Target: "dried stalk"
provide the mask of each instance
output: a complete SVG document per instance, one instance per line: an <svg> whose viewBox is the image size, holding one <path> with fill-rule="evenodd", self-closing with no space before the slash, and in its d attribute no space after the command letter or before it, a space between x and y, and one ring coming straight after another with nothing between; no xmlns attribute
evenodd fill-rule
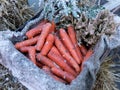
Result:
<svg viewBox="0 0 120 90"><path fill-rule="evenodd" d="M26 22L28 20L34 15L33 12L28 5L27 0L0 0L0 30L9 29L15 30L16 29Z"/></svg>
<svg viewBox="0 0 120 90"><path fill-rule="evenodd" d="M91 19L90 19L83 14L84 15L81 15L80 19L76 20L74 20L75 22L74 21L75 25L75 28L77 31L78 36L77 34L78 41L80 44L81 40L85 42L86 44L86 45L90 46L94 46L98 41L100 39L101 35L105 35L104 34L109 36L115 32L115 28L116 26L114 21L113 16L109 11L105 10L100 12L99 13L96 17L97 18Z"/></svg>
<svg viewBox="0 0 120 90"><path fill-rule="evenodd" d="M96 82L94 86L94 89L92 90L119 90L117 87L117 86L116 82L120 82L120 72L119 68L115 68L117 64L114 62L113 63L113 58L111 57L110 57L106 58L106 59L101 65L99 72L97 73L97 77Z"/></svg>

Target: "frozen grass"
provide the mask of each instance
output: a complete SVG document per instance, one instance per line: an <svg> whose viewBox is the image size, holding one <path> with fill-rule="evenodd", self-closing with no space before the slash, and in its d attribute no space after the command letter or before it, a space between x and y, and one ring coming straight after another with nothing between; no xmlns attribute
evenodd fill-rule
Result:
<svg viewBox="0 0 120 90"><path fill-rule="evenodd" d="M101 65L99 72L97 73L97 77L96 82L94 86L95 86L93 90L119 90L117 87L117 85L120 81L120 71L118 67L116 66L120 66L120 65L116 65L119 64L114 62L115 58L111 57L110 57L106 58L106 59Z"/></svg>
<svg viewBox="0 0 120 90"><path fill-rule="evenodd" d="M21 26L22 25L34 15L33 12L28 5L27 0L0 0L0 30L9 29L14 30Z"/></svg>

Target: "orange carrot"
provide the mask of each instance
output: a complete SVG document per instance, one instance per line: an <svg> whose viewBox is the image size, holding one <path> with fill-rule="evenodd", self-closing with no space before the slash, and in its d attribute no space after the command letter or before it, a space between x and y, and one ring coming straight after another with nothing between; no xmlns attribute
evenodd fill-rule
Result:
<svg viewBox="0 0 120 90"><path fill-rule="evenodd" d="M58 76L66 80L66 81L70 83L71 81L75 79L75 77L69 73L55 67L54 67L51 69L52 73L53 73Z"/></svg>
<svg viewBox="0 0 120 90"><path fill-rule="evenodd" d="M44 71L49 73L50 75L50 68L47 66L43 66L42 68Z"/></svg>
<svg viewBox="0 0 120 90"><path fill-rule="evenodd" d="M36 58L35 57L36 51L34 46L30 46L28 52L30 60L35 64L36 64Z"/></svg>
<svg viewBox="0 0 120 90"><path fill-rule="evenodd" d="M82 54L84 57L86 55L87 51L86 47L84 45L80 45L79 47Z"/></svg>
<svg viewBox="0 0 120 90"><path fill-rule="evenodd" d="M27 32L26 31L26 35L28 39L32 38L37 35L41 33L42 29L40 28L35 28L33 29L32 29Z"/></svg>
<svg viewBox="0 0 120 90"><path fill-rule="evenodd" d="M24 53L28 52L30 46L24 46L19 49L22 53Z"/></svg>
<svg viewBox="0 0 120 90"><path fill-rule="evenodd" d="M26 46L28 47L24 46L26 47L21 47L20 50L23 54L24 53L28 52L28 58L35 64L36 64L36 60L35 57L36 51L34 46Z"/></svg>
<svg viewBox="0 0 120 90"><path fill-rule="evenodd" d="M46 23L43 27L42 30L41 35L40 35L36 46L36 50L40 51L42 48L44 44L45 40L50 32L51 24L50 23Z"/></svg>
<svg viewBox="0 0 120 90"><path fill-rule="evenodd" d="M39 55L38 53L36 57L37 59L40 63L44 64L49 67L56 67L54 64L54 62L45 56L44 56L39 53Z"/></svg>
<svg viewBox="0 0 120 90"><path fill-rule="evenodd" d="M22 47L26 46L30 46L36 44L36 43L38 40L39 36L37 36L31 39L25 40L26 41L19 42L15 44L16 49L20 49Z"/></svg>
<svg viewBox="0 0 120 90"><path fill-rule="evenodd" d="M93 50L89 49L86 54L82 63L81 70L82 72L83 68L83 63L90 58L93 53Z"/></svg>
<svg viewBox="0 0 120 90"><path fill-rule="evenodd" d="M78 64L80 64L81 63L79 58L75 50L74 46L71 41L69 37L64 29L60 29L60 37L61 37L64 44L67 48L71 54Z"/></svg>
<svg viewBox="0 0 120 90"><path fill-rule="evenodd" d="M74 46L78 56L79 56L80 61L80 63L83 59L82 55L79 49L79 47L77 43L76 33L75 32L73 27L72 26L68 26L68 33L71 40Z"/></svg>
<svg viewBox="0 0 120 90"><path fill-rule="evenodd" d="M93 50L89 49L87 52L85 57L84 58L83 62L84 62L90 58L93 53Z"/></svg>
<svg viewBox="0 0 120 90"><path fill-rule="evenodd" d="M40 62L36 62L36 65L40 68L44 67L43 66Z"/></svg>
<svg viewBox="0 0 120 90"><path fill-rule="evenodd" d="M60 52L58 50L54 45L51 49L51 51L53 51L57 54L61 56Z"/></svg>
<svg viewBox="0 0 120 90"><path fill-rule="evenodd" d="M41 51L42 56L43 55L47 55L47 54L52 47L55 40L55 38L53 34L49 34L43 47Z"/></svg>
<svg viewBox="0 0 120 90"><path fill-rule="evenodd" d="M49 67L45 66L44 65L42 69L48 74L54 78L54 79L63 83L68 83L66 81L54 75L53 74L50 69Z"/></svg>
<svg viewBox="0 0 120 90"><path fill-rule="evenodd" d="M54 45L51 50L51 51L55 51L54 52L62 57L63 57L64 62L65 62L71 67L72 67L70 63L66 60L64 58L59 51Z"/></svg>
<svg viewBox="0 0 120 90"><path fill-rule="evenodd" d="M39 24L35 27L27 32L26 33L26 37L27 35L28 39L32 38L37 35L40 34L41 30L42 32L42 26L46 23L48 22L45 20L41 22L39 23L41 24Z"/></svg>
<svg viewBox="0 0 120 90"><path fill-rule="evenodd" d="M50 34L51 33L55 31L56 25L54 21L51 22L52 25L50 30Z"/></svg>
<svg viewBox="0 0 120 90"><path fill-rule="evenodd" d="M57 48L65 59L68 61L66 62L69 62L74 69L78 72L80 71L79 65L77 63L71 56L67 50L62 43L58 37L56 35L55 40L55 44Z"/></svg>
<svg viewBox="0 0 120 90"><path fill-rule="evenodd" d="M64 58L63 58L54 52L50 50L49 54L48 52L48 57L53 61L62 69L70 73L75 76L76 76L76 72L65 62L64 63Z"/></svg>
<svg viewBox="0 0 120 90"><path fill-rule="evenodd" d="M66 62L68 61L63 58L65 57L63 57L55 46L54 45L51 49L51 51L57 54L58 55L64 59L61 59L65 61L63 62L65 62L71 67L72 67L70 63L68 62Z"/></svg>

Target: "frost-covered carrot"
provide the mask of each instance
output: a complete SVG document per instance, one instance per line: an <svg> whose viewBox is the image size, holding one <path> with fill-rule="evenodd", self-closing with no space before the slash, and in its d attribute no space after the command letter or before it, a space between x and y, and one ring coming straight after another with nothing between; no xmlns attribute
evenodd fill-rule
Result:
<svg viewBox="0 0 120 90"><path fill-rule="evenodd" d="M68 62L67 61L60 53L56 47L54 45L51 49L51 52L53 52L60 56L61 57L61 61L62 59L68 66L72 67L70 63ZM76 73L73 69L74 75L75 77L76 75Z"/></svg>
<svg viewBox="0 0 120 90"><path fill-rule="evenodd" d="M60 52L58 50L54 45L51 49L51 51L53 51L57 54L61 56Z"/></svg>
<svg viewBox="0 0 120 90"><path fill-rule="evenodd" d="M42 69L48 74L56 80L63 83L68 83L66 81L58 77L52 73L49 67L45 66L44 65Z"/></svg>
<svg viewBox="0 0 120 90"><path fill-rule="evenodd" d="M45 40L50 32L51 24L49 23L47 23L43 26L42 31L40 35L36 46L36 50L40 51L42 48L44 44Z"/></svg>
<svg viewBox="0 0 120 90"><path fill-rule="evenodd" d="M40 28L35 28L33 29L32 29L27 32L26 31L26 35L28 39L32 38L37 35L41 33L42 29Z"/></svg>
<svg viewBox="0 0 120 90"><path fill-rule="evenodd" d="M24 53L28 52L28 57L32 62L36 64L36 58L35 57L36 51L34 46L24 46L26 47L21 47L20 50L23 54Z"/></svg>
<svg viewBox="0 0 120 90"><path fill-rule="evenodd" d="M29 49L30 46L24 46L19 49L22 53L27 53Z"/></svg>
<svg viewBox="0 0 120 90"><path fill-rule="evenodd" d="M50 30L50 34L51 33L55 31L56 25L54 21L51 22L52 25Z"/></svg>
<svg viewBox="0 0 120 90"><path fill-rule="evenodd" d="M57 48L65 59L67 60L67 63L68 61L71 65L76 71L77 72L81 71L80 70L79 65L77 63L72 57L69 53L68 51L64 46L60 39L56 36L55 39L55 44Z"/></svg>
<svg viewBox="0 0 120 90"><path fill-rule="evenodd" d="M80 63L83 59L82 55L79 49L79 47L77 41L76 34L74 28L72 26L68 26L68 33L71 40L74 46L78 56L79 56L80 61Z"/></svg>
<svg viewBox="0 0 120 90"><path fill-rule="evenodd" d="M39 36L37 36L31 39L26 40L21 42L16 43L15 46L16 49L20 49L22 47L26 46L30 46L36 44L38 40Z"/></svg>
<svg viewBox="0 0 120 90"><path fill-rule="evenodd" d="M49 72L50 74L50 67L46 66L43 66L42 68L45 72Z"/></svg>
<svg viewBox="0 0 120 90"><path fill-rule="evenodd" d="M56 67L54 64L54 62L45 56L44 56L39 53L39 55L38 53L36 57L39 62L49 67Z"/></svg>
<svg viewBox="0 0 120 90"><path fill-rule="evenodd" d="M51 69L52 73L53 73L58 76L66 80L66 81L70 83L71 81L75 79L75 77L69 73L55 67L54 67Z"/></svg>
<svg viewBox="0 0 120 90"><path fill-rule="evenodd" d="M55 40L55 38L53 34L49 34L47 37L46 41L41 51L42 56L43 55L47 55L47 54L52 47Z"/></svg>
<svg viewBox="0 0 120 90"><path fill-rule="evenodd" d="M27 35L28 39L32 38L37 35L40 34L41 30L42 32L42 26L46 23L48 22L45 20L44 20L41 22L35 27L27 32L26 33L26 37Z"/></svg>
<svg viewBox="0 0 120 90"><path fill-rule="evenodd" d="M81 63L76 51L75 50L74 46L71 41L68 35L64 29L60 29L60 36L64 44L67 48L71 54L78 64L80 64Z"/></svg>
<svg viewBox="0 0 120 90"><path fill-rule="evenodd" d="M72 67L70 63L68 62L67 62L68 61L64 59L64 58L60 53L58 49L54 46L51 48L51 51L57 54L63 58L62 61L63 59L65 63L66 62L71 68Z"/></svg>
<svg viewBox="0 0 120 90"><path fill-rule="evenodd" d="M35 59L36 50L34 46L30 46L28 52L30 60L35 64L36 64L36 57Z"/></svg>
<svg viewBox="0 0 120 90"><path fill-rule="evenodd" d="M49 54L48 52L48 57L59 66L59 67L67 72L71 73L72 75L76 76L76 72L65 62L64 61L64 60L61 56L50 50Z"/></svg>
<svg viewBox="0 0 120 90"><path fill-rule="evenodd" d="M82 54L84 57L86 55L87 51L86 47L84 45L80 45L79 47Z"/></svg>

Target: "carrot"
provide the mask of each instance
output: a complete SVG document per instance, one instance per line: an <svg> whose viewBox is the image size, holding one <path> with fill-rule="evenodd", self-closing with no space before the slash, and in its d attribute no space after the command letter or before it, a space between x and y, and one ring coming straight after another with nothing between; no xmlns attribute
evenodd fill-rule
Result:
<svg viewBox="0 0 120 90"><path fill-rule="evenodd" d="M52 73L53 73L58 76L66 80L66 81L70 83L71 81L75 79L75 77L69 73L55 67L54 67L51 69Z"/></svg>
<svg viewBox="0 0 120 90"><path fill-rule="evenodd" d="M64 61L65 62L71 67L72 67L70 63L65 60L64 57L63 57L55 46L54 45L51 49L51 51L62 57Z"/></svg>
<svg viewBox="0 0 120 90"><path fill-rule="evenodd" d="M82 54L84 57L86 55L87 51L86 47L84 45L80 45L79 47Z"/></svg>
<svg viewBox="0 0 120 90"><path fill-rule="evenodd" d="M76 33L75 32L73 27L72 26L68 26L68 34L74 46L78 56L79 56L80 61L80 63L83 59L82 55L79 49L79 47L77 43Z"/></svg>
<svg viewBox="0 0 120 90"><path fill-rule="evenodd" d="M49 67L56 67L54 64L54 62L45 56L43 56L43 55L39 53L39 55L38 53L36 57L39 62Z"/></svg>
<svg viewBox="0 0 120 90"><path fill-rule="evenodd" d="M39 62L37 60L36 65L40 68L42 68L44 66Z"/></svg>
<svg viewBox="0 0 120 90"><path fill-rule="evenodd" d="M52 47L55 40L55 38L53 34L49 34L43 47L41 51L42 56L43 55L47 55L47 54Z"/></svg>
<svg viewBox="0 0 120 90"><path fill-rule="evenodd" d="M21 42L16 43L15 46L16 49L20 49L22 47L26 46L30 46L36 44L37 40L38 40L39 36L37 36L31 39L26 40Z"/></svg>
<svg viewBox="0 0 120 90"><path fill-rule="evenodd" d="M51 51L48 53L48 57L54 62L62 69L70 73L75 76L76 76L76 72L66 63L64 62L64 58L63 58L57 54L53 51L49 50Z"/></svg>
<svg viewBox="0 0 120 90"><path fill-rule="evenodd" d="M32 38L37 35L40 34L41 30L42 32L42 26L46 23L48 22L45 20L41 22L37 25L37 26L27 32L26 33L26 37L27 35L28 39Z"/></svg>
<svg viewBox="0 0 120 90"><path fill-rule="evenodd" d="M24 53L28 52L30 46L24 46L19 49L22 53Z"/></svg>
<svg viewBox="0 0 120 90"><path fill-rule="evenodd" d="M74 46L71 41L69 37L64 29L60 29L60 37L61 37L64 44L67 48L71 54L78 64L80 64L81 63L79 58L75 50Z"/></svg>
<svg viewBox="0 0 120 90"><path fill-rule="evenodd" d="M53 51L57 54L61 56L60 52L58 50L54 45L51 49L51 51Z"/></svg>
<svg viewBox="0 0 120 90"><path fill-rule="evenodd" d="M30 60L35 64L36 64L36 58L35 57L36 51L34 46L30 46L28 52Z"/></svg>
<svg viewBox="0 0 120 90"><path fill-rule="evenodd" d="M70 63L66 60L64 58L59 51L54 45L51 50L52 51L59 55L59 56L63 57L64 62L65 62L71 67L72 67Z"/></svg>
<svg viewBox="0 0 120 90"><path fill-rule="evenodd" d="M64 83L68 83L66 81L54 75L53 74L50 69L49 67L45 66L44 65L42 69L48 74L56 80L61 82Z"/></svg>
<svg viewBox="0 0 120 90"><path fill-rule="evenodd" d="M36 64L36 60L35 57L36 51L34 46L26 46L28 47L24 46L26 47L21 47L20 50L23 54L24 53L28 52L28 58L35 64Z"/></svg>
<svg viewBox="0 0 120 90"><path fill-rule="evenodd" d="M83 62L84 62L90 58L93 53L93 50L89 49L87 52L85 57L84 58Z"/></svg>
<svg viewBox="0 0 120 90"><path fill-rule="evenodd" d="M90 58L93 53L93 50L89 49L87 52L87 54L85 56L81 66L81 72L83 69L83 63Z"/></svg>
<svg viewBox="0 0 120 90"><path fill-rule="evenodd" d="M42 29L40 28L35 28L33 29L32 29L27 32L26 31L26 35L28 39L32 38L37 35L41 33Z"/></svg>
<svg viewBox="0 0 120 90"><path fill-rule="evenodd" d="M54 21L51 22L52 25L50 30L50 34L51 33L55 31L56 25Z"/></svg>
<svg viewBox="0 0 120 90"><path fill-rule="evenodd" d="M74 69L78 72L80 71L79 65L77 63L71 56L67 50L64 46L63 44L57 36L55 38L55 44L57 48L65 59L68 61L66 62L69 62Z"/></svg>
<svg viewBox="0 0 120 90"><path fill-rule="evenodd" d="M39 37L36 47L36 50L40 51L42 48L44 44L46 38L50 32L51 24L50 23L46 23L43 27L41 34Z"/></svg>
<svg viewBox="0 0 120 90"><path fill-rule="evenodd" d="M50 75L50 68L47 66L43 66L42 68L45 72L49 72Z"/></svg>

